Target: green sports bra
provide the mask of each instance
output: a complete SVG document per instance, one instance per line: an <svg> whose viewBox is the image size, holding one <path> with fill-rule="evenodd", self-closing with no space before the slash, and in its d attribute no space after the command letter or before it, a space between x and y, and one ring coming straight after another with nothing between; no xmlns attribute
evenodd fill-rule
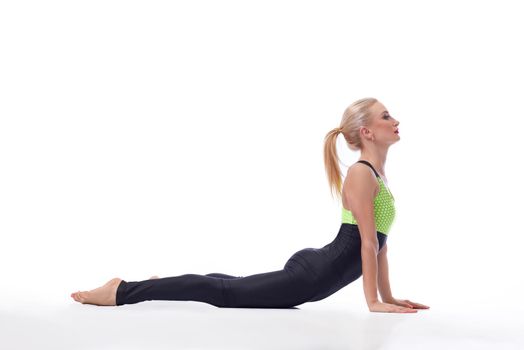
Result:
<svg viewBox="0 0 524 350"><path fill-rule="evenodd" d="M396 212L394 202L394 198L392 194L389 190L380 176L370 163L364 160L357 161L363 163L371 167L377 178L380 188L378 195L374 198L374 205L375 223L377 231L387 235L394 221ZM358 224L350 211L346 209L342 206L342 223Z"/></svg>

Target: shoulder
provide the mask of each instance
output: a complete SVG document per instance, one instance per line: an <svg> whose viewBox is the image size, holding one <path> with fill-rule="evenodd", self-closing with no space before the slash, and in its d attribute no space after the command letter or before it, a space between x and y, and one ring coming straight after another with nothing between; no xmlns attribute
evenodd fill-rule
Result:
<svg viewBox="0 0 524 350"><path fill-rule="evenodd" d="M347 172L347 176L357 181L366 181L371 183L376 182L376 178L375 174L371 168L367 165L362 163L356 162L349 167Z"/></svg>
<svg viewBox="0 0 524 350"><path fill-rule="evenodd" d="M367 192L372 191L374 197L379 193L380 187L377 179L374 172L368 165L361 163L356 162L349 167L347 173L346 179L350 188L355 189L363 190Z"/></svg>

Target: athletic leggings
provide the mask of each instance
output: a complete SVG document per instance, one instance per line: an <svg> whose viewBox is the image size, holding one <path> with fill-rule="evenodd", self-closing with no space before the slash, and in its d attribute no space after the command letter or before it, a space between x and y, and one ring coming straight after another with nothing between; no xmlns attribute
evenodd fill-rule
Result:
<svg viewBox="0 0 524 350"><path fill-rule="evenodd" d="M131 304L151 300L171 300L204 302L218 307L237 308L291 308L306 302L312 302L326 298L355 280L362 276L361 241L358 226L354 224L342 223L338 233L333 241L321 248L305 248L294 253L287 261L281 270L255 274L247 276L235 276L219 273L210 273L205 275L189 274L163 278L129 282L123 281L119 284L116 295L116 305ZM377 231L379 250L383 247L387 239L387 235Z"/></svg>

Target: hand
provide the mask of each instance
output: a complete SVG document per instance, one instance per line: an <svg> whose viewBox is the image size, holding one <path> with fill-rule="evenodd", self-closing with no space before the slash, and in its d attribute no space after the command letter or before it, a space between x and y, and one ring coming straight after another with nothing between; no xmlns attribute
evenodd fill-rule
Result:
<svg viewBox="0 0 524 350"><path fill-rule="evenodd" d="M418 303L416 303L406 299L401 299L392 298L390 299L384 300L388 303L400 306L402 306L415 309L428 309L431 307Z"/></svg>
<svg viewBox="0 0 524 350"><path fill-rule="evenodd" d="M412 308L408 307L401 306L393 304L380 302L381 301L377 301L370 304L369 305L369 310L372 312L379 312L400 313L416 313L417 311Z"/></svg>

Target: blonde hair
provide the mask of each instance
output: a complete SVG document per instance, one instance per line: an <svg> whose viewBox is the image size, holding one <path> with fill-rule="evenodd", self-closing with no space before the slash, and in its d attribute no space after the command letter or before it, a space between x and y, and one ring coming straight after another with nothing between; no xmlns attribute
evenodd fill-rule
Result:
<svg viewBox="0 0 524 350"><path fill-rule="evenodd" d="M333 197L333 191L340 200L342 193L342 174L339 165L340 158L338 156L336 148L336 143L339 132L343 135L349 148L355 151L362 149L362 141L360 137L360 127L369 125L370 117L370 107L379 100L369 97L360 99L354 102L347 107L343 114L341 123L339 127L333 129L326 134L324 141L324 163L330 189Z"/></svg>

